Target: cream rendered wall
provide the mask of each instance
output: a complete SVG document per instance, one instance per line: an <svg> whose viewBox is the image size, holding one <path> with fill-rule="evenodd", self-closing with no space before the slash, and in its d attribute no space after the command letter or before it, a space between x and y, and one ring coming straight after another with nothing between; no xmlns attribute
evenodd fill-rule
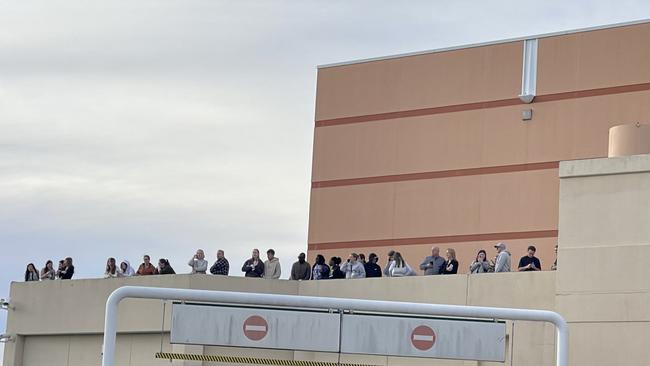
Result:
<svg viewBox="0 0 650 366"><path fill-rule="evenodd" d="M306 281L266 280L198 275L182 275L124 279L59 281L39 283L13 283L11 295L17 310L9 313L7 332L21 335L24 345L22 354L14 354L12 344L8 345L3 366L19 366L100 365L101 335L103 328L104 304L107 296L114 289L122 285L146 285L217 290L230 290L287 294L343 297L436 303L554 309L555 272L444 276L324 281ZM154 360L153 356L160 348L162 305L161 301L131 300L120 309L120 333L118 337L118 365L152 366L170 364L165 360ZM536 366L552 366L554 342L552 329L540 324L516 322L514 326L515 338L508 350L506 365L526 364ZM169 314L167 310L163 350L184 353L241 355L290 359L336 361L339 357L335 354L307 352L276 351L215 347L170 345L168 340ZM496 365L499 363L485 363L442 360L422 360L392 357L341 355L341 361L372 363L383 365ZM65 302L66 306L48 311L41 305L42 299ZM200 362L176 362L172 365L200 365ZM513 324L508 322L508 336L512 337Z"/></svg>
<svg viewBox="0 0 650 366"><path fill-rule="evenodd" d="M624 157L563 162L560 166L559 265L557 276L557 308L566 318L570 325L570 365L648 365L650 358L650 278L649 272L650 258L650 154Z"/></svg>

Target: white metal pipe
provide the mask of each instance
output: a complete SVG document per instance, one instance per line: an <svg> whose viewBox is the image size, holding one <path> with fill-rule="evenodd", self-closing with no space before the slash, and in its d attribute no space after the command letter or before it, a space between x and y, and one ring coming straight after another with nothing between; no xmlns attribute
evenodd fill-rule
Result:
<svg viewBox="0 0 650 366"><path fill-rule="evenodd" d="M106 307L102 366L114 366L118 313L118 306L121 300L128 298L135 298L192 301L213 302L235 304L248 304L305 308L337 309L427 315L480 318L549 322L555 325L557 333L556 358L556 366L568 366L568 327L566 321L557 312L538 310L452 305L430 304L401 302L303 296L202 290L129 286L124 286L113 291L107 300Z"/></svg>

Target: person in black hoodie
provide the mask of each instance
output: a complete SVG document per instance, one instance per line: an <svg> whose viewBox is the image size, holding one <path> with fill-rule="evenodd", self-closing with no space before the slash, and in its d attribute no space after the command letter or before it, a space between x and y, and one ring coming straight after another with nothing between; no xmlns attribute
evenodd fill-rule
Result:
<svg viewBox="0 0 650 366"><path fill-rule="evenodd" d="M158 273L159 274L163 275L170 274L175 274L174 270L167 259L162 258L159 260Z"/></svg>
<svg viewBox="0 0 650 366"><path fill-rule="evenodd" d="M255 277L260 278L264 273L264 263L260 260L259 255L259 250L255 248L252 252L252 258L245 261L242 267L242 272L245 272L245 277Z"/></svg>
<svg viewBox="0 0 650 366"><path fill-rule="evenodd" d="M457 274L458 270L458 262L456 259L456 254L454 249L450 248L446 251L447 260L444 265L443 271L442 274Z"/></svg>
<svg viewBox="0 0 650 366"><path fill-rule="evenodd" d="M330 267L330 279L344 279L345 277L345 273L341 271L340 266L342 259L339 257L332 257L329 263Z"/></svg>
<svg viewBox="0 0 650 366"><path fill-rule="evenodd" d="M368 258L368 262L365 262L364 266L366 274L366 278L373 277L382 277L382 269L377 263L379 259L377 255L374 253L370 253Z"/></svg>

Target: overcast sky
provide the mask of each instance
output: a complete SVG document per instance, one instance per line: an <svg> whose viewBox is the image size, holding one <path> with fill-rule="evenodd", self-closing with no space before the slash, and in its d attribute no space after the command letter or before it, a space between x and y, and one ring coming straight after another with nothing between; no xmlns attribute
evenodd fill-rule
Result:
<svg viewBox="0 0 650 366"><path fill-rule="evenodd" d="M143 253L169 258L178 273L189 270L185 263L198 247L205 249L211 262L217 248L224 248L234 274L253 247L277 249L285 278L296 255L306 250L316 71L315 65L649 18L649 1L550 1L214 1L108 0L102 1L0 0L0 272L0 298L8 295L10 281L21 281L29 261L41 268L46 260L73 256L78 277L102 277L107 256L139 262ZM0 314L0 331L5 328L5 314Z"/></svg>

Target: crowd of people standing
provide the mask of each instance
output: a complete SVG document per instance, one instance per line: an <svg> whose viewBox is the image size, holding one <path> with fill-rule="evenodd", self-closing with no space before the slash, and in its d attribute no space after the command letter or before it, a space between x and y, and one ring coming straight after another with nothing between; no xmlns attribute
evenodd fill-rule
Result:
<svg viewBox="0 0 650 366"><path fill-rule="evenodd" d="M367 260L364 254L351 253L344 264L340 257L332 256L327 264L324 255L316 255L313 267L306 259L305 253L300 253L296 262L292 264L289 280L351 279L377 277L395 277L416 276L416 272L406 261L400 252L390 250L387 254L387 261L383 268L379 264L378 254L370 253ZM135 270L126 258L118 264L115 258L111 257L107 259L104 275L105 278L174 274L176 273L168 259L162 258L154 266L149 255L143 255L143 262ZM250 258L244 261L241 269L245 277L272 279L278 279L282 276L281 266L274 249L267 249L266 260L261 260L259 249L253 249ZM486 250L479 250L474 261L469 266L469 273L511 272L511 255L506 249L506 244L501 242L494 246L496 253L494 260L488 260ZM419 266L424 275L437 275L458 274L459 265L454 248L448 248L443 259L439 247L433 247L430 256L426 256ZM40 273L32 262L28 264L25 274L25 281L53 280L58 279L72 279L75 272L71 256L59 261L58 269L54 269L52 260L48 260ZM217 250L215 262L210 267L203 250L199 248L186 264L191 268L190 274L207 274L229 276L230 267L223 250ZM532 245L528 247L527 254L520 259L517 271L541 271L541 263L535 255L536 247ZM557 259L551 267L552 271L557 268ZM555 248L557 254L557 244Z"/></svg>

